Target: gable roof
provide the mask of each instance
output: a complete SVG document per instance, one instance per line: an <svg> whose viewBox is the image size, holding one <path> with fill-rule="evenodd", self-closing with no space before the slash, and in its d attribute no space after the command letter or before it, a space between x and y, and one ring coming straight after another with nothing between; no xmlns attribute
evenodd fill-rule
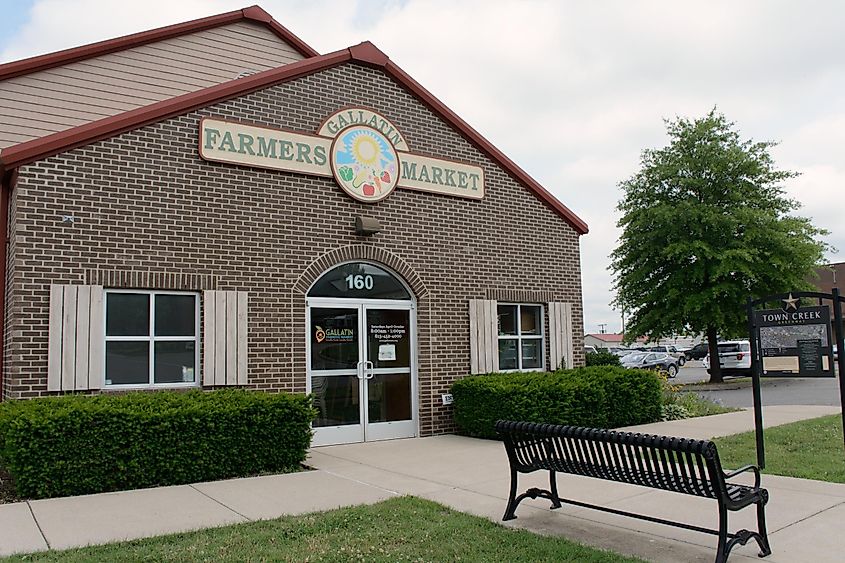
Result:
<svg viewBox="0 0 845 563"><path fill-rule="evenodd" d="M308 58L283 66L166 100L6 148L0 154L0 173L62 152L197 109L334 67L347 62L354 61L383 71L457 131L460 135L499 165L513 178L566 221L580 234L587 234L587 224L492 144L394 63L371 42L364 43L325 55Z"/></svg>
<svg viewBox="0 0 845 563"><path fill-rule="evenodd" d="M139 46L171 38L246 20L264 25L279 37L290 45L306 58L318 56L319 53L273 19L271 15L256 5L247 8L116 38L8 63L0 65L0 80L11 78Z"/></svg>
<svg viewBox="0 0 845 563"><path fill-rule="evenodd" d="M590 333L585 335L608 343L621 343L623 340L623 334L605 333Z"/></svg>

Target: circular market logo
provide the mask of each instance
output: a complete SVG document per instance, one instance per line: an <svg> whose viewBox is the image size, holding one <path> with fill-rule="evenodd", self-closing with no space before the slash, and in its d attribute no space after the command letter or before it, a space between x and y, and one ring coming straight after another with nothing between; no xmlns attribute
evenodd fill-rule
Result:
<svg viewBox="0 0 845 563"><path fill-rule="evenodd" d="M375 203L387 197L397 185L399 173L399 162L397 153L382 133L368 126L358 125L343 130L335 138L331 147L331 165L334 176L340 187L352 197L362 202Z"/></svg>

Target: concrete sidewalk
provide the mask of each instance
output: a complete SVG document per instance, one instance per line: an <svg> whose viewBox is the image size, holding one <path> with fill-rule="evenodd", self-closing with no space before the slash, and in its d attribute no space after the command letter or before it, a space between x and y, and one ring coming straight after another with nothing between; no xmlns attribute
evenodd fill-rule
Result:
<svg viewBox="0 0 845 563"><path fill-rule="evenodd" d="M308 462L317 471L0 505L0 555L99 544L375 502L397 495L415 495L500 522L509 484L507 458L499 442L449 436L314 448ZM656 561L713 561L716 537L570 506L550 512L547 502L527 501L520 506L518 519L506 525L536 532L563 535L587 544ZM845 536L838 531L845 518L845 485L765 475L762 483L772 493L767 515L773 554L767 562L839 561L845 549ZM715 528L717 506L711 501L585 478L561 476L558 481L562 496ZM751 410L729 414L635 427L637 431L698 438L730 434L754 428ZM838 407L766 407L763 420L769 426L840 412ZM746 510L731 516L731 529L754 528L754 510ZM756 547L751 544L733 549L731 561L756 560ZM543 475L524 476L522 486L544 486Z"/></svg>

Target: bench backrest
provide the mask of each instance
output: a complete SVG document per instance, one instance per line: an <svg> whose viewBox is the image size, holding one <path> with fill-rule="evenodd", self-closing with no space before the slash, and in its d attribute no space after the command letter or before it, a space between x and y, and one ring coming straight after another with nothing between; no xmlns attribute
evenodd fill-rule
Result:
<svg viewBox="0 0 845 563"><path fill-rule="evenodd" d="M503 439L512 467L521 472L543 469L635 484L670 491L711 498L724 498L726 485L714 442L672 437L569 426L506 421L498 421L495 425L496 430Z"/></svg>

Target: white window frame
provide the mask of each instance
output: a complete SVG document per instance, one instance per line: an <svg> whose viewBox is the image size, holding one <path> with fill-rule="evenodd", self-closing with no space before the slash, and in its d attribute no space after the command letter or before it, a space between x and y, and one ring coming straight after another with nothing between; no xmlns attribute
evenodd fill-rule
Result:
<svg viewBox="0 0 845 563"><path fill-rule="evenodd" d="M107 332L108 295L121 293L128 294L140 294L149 295L149 333L146 337L142 336L111 336L105 335L105 342L103 358L104 390L120 390L166 388L189 388L201 386L200 341L200 293L185 291L133 289L106 289L103 310L103 327ZM149 342L149 373L148 382L143 384L114 384L108 383L108 375L106 371L107 343L116 341L131 342ZM155 336L155 299L157 295L192 295L195 301L194 336ZM154 383L155 371L155 343L164 341L179 342L194 342L195 349L194 360L194 382L160 383Z"/></svg>
<svg viewBox="0 0 845 563"><path fill-rule="evenodd" d="M500 340L517 340L517 353L518 367L515 369L500 369L500 372L520 372L545 371L545 307L540 303L497 302L497 331L496 355L500 354L498 344ZM516 306L516 335L502 335L498 334L498 306ZM521 324L521 306L539 308L540 333L537 335L523 335ZM522 365L523 360L522 355L522 340L540 340L540 361L538 367L523 368Z"/></svg>

